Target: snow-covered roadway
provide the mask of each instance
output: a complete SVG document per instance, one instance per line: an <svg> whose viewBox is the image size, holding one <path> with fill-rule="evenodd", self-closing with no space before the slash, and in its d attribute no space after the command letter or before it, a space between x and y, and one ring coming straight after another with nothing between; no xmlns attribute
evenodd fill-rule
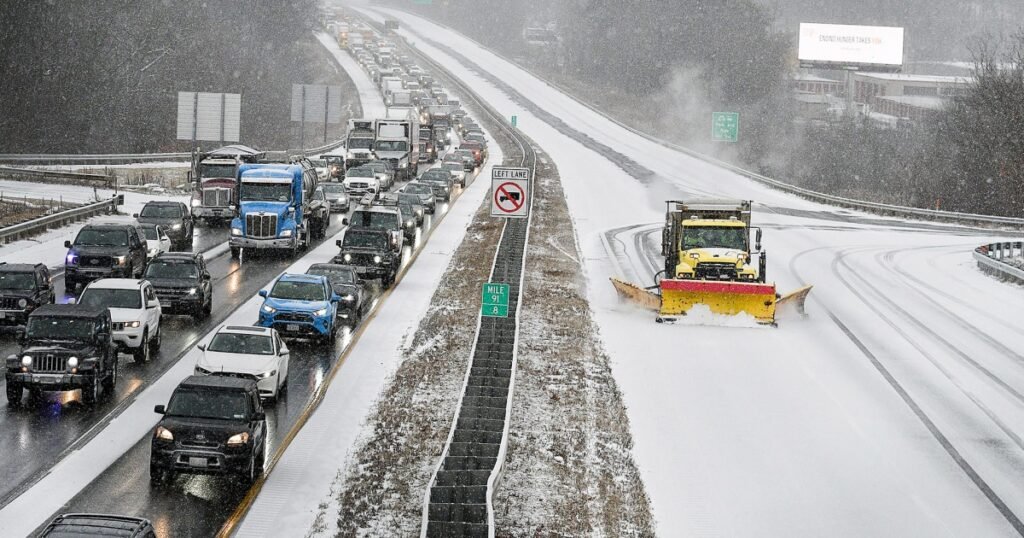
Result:
<svg viewBox="0 0 1024 538"><path fill-rule="evenodd" d="M823 206L780 193L636 135L469 40L418 17L390 10L402 22L402 34L472 87L502 113L519 115L519 127L545 150L558 165L586 263L588 295L630 413L635 449L662 535L1000 536L1024 533L1017 514L1024 515L1024 356L1024 334L1010 315L1024 307L1024 294L977 272L969 255L975 246L998 238L966 228L906 223ZM650 237L635 240L628 232L621 248L637 250L630 256L609 255L601 238L606 231L661 222L666 199L698 195L756 199L755 221L764 227L770 275L784 291L806 282L815 284L807 320L782 318L778 329L655 325L651 316L619 302L607 281L624 259L650 257Z"/></svg>

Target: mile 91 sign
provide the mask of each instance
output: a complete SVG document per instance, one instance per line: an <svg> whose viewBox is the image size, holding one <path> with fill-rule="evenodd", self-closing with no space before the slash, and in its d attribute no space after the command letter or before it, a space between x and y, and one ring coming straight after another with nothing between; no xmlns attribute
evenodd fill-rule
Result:
<svg viewBox="0 0 1024 538"><path fill-rule="evenodd" d="M495 167L492 170L491 201L491 209L490 213L492 217L521 218L529 218L529 194L530 172L529 168Z"/></svg>

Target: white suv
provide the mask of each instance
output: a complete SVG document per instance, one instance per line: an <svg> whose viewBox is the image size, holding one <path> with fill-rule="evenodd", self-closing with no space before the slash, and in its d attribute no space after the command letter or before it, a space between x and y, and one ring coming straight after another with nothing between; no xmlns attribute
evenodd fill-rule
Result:
<svg viewBox="0 0 1024 538"><path fill-rule="evenodd" d="M289 350L275 329L267 327L249 326L221 326L207 344L197 346L203 353L197 362L194 374L199 375L234 375L256 379L260 396L275 401L279 394L287 389L287 377L289 370Z"/></svg>
<svg viewBox="0 0 1024 538"><path fill-rule="evenodd" d="M112 339L120 350L132 354L136 362L148 362L152 352L159 350L161 339L160 321L162 309L152 286L147 280L112 278L97 280L89 284L82 293L77 302L81 304L109 309L112 323Z"/></svg>

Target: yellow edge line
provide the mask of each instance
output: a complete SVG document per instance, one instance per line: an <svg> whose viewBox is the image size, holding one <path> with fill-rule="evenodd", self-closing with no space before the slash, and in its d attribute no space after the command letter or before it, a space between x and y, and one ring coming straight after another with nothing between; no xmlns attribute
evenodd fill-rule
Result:
<svg viewBox="0 0 1024 538"><path fill-rule="evenodd" d="M272 458L265 465L263 474L256 480L239 505L217 533L217 538L228 538L236 529L251 507L273 469L299 432L322 402L327 390L340 369L371 322L382 308L385 302L397 287L420 254L426 249L427 241L439 227L451 211L454 201L460 199L465 190L464 188L455 200L449 202L449 208L431 228L424 238L420 249L414 251L409 261L400 272L394 284L380 298L375 309L366 317L362 319L349 344L339 357L323 383L319 386L286 436L279 445ZM467 184L467 188L478 179L474 176L473 181ZM478 170L482 170L487 163L483 163Z"/></svg>

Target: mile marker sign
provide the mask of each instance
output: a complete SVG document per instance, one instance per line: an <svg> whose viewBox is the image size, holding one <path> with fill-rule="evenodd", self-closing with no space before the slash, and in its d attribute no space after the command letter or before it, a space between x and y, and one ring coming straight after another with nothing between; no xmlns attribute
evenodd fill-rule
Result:
<svg viewBox="0 0 1024 538"><path fill-rule="evenodd" d="M490 213L492 217L525 218L529 217L529 194L530 172L529 168L493 167L492 172L491 199L491 209Z"/></svg>

